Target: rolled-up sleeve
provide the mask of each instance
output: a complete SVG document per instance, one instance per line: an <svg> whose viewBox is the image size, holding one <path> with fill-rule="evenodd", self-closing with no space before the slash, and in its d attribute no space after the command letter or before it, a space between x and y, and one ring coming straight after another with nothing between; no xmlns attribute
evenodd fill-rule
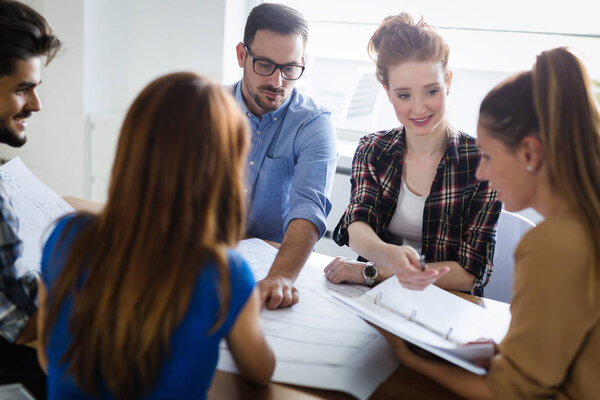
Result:
<svg viewBox="0 0 600 400"><path fill-rule="evenodd" d="M309 220L319 231L319 238L323 236L326 231L326 220L332 207L330 199L333 180L335 173L338 157L336 147L335 129L329 112L323 112L305 123L299 130L294 147L294 153L298 155L294 161L295 165L291 184L290 201L290 210L284 221L284 232L292 220L297 219Z"/></svg>

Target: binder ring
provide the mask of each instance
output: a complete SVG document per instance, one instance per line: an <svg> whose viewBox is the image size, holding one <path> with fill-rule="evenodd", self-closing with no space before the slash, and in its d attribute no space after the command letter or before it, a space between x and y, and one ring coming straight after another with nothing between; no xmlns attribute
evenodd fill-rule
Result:
<svg viewBox="0 0 600 400"><path fill-rule="evenodd" d="M381 301L382 296L382 292L378 292L375 297L374 300L374 304L379 305Z"/></svg>
<svg viewBox="0 0 600 400"><path fill-rule="evenodd" d="M413 308L411 312L409 317L409 321L414 321L418 312L418 310L417 308Z"/></svg>
<svg viewBox="0 0 600 400"><path fill-rule="evenodd" d="M447 340L448 340L448 339L450 335L453 330L453 327L450 327L446 334L445 333L444 339Z"/></svg>

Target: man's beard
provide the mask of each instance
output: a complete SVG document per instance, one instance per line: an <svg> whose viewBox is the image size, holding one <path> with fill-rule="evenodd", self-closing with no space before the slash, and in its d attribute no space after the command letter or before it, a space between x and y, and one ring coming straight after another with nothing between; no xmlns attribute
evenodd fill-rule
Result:
<svg viewBox="0 0 600 400"><path fill-rule="evenodd" d="M278 109L282 105L286 98L281 97L281 101L275 104L271 102L264 102L261 98L257 92L253 98L256 104L264 110L268 110L272 111ZM278 89L272 86L268 85L262 85L257 88L257 90L266 90L282 95L286 92L282 89Z"/></svg>
<svg viewBox="0 0 600 400"><path fill-rule="evenodd" d="M21 147L26 143L27 139L25 135L20 135L12 130L4 124L0 124L0 143L4 143L12 147Z"/></svg>
<svg viewBox="0 0 600 400"><path fill-rule="evenodd" d="M26 143L27 139L24 133L20 134L11 129L9 123L0 120L0 143L4 143L10 146L15 147L21 147ZM32 111L26 109L13 116L13 120L25 120L31 116Z"/></svg>

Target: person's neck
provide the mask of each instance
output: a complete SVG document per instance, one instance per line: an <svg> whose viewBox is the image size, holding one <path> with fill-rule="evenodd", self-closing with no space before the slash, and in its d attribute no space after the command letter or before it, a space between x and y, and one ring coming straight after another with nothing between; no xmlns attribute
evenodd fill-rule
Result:
<svg viewBox="0 0 600 400"><path fill-rule="evenodd" d="M545 218L547 218L562 209L568 208L568 204L556 189L551 187L547 176L542 183L540 183L535 197L536 199L534 203L530 206Z"/></svg>
<svg viewBox="0 0 600 400"><path fill-rule="evenodd" d="M406 140L407 152L416 156L429 158L434 157L438 158L446 151L448 144L448 135L446 125L447 124L441 123L432 134L425 136L417 136L406 130Z"/></svg>
<svg viewBox="0 0 600 400"><path fill-rule="evenodd" d="M262 119L262 116L268 112L260 107L254 100L248 96L247 91L245 87L243 79L241 83L241 90L242 98L248 110L254 115Z"/></svg>
<svg viewBox="0 0 600 400"><path fill-rule="evenodd" d="M551 216L560 210L563 210L568 207L568 203L559 197L555 194L555 198L549 198L545 201L538 204L532 207L536 211L540 214L545 218L547 218Z"/></svg>

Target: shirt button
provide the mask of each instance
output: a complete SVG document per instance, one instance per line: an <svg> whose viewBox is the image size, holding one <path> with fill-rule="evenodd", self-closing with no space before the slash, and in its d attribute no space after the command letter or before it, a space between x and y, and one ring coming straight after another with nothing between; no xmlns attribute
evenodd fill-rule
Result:
<svg viewBox="0 0 600 400"><path fill-rule="evenodd" d="M260 135L261 133L260 129L259 131L258 129L256 132L257 135Z"/></svg>
<svg viewBox="0 0 600 400"><path fill-rule="evenodd" d="M249 163L252 167L255 163L252 159Z"/></svg>
<svg viewBox="0 0 600 400"><path fill-rule="evenodd" d="M246 193L248 193L249 189L247 188L243 191Z"/></svg>
<svg viewBox="0 0 600 400"><path fill-rule="evenodd" d="M250 112L246 112L247 117L250 117L251 115L251 113Z"/></svg>
<svg viewBox="0 0 600 400"><path fill-rule="evenodd" d="M276 121L277 121L277 117L274 117L273 120Z"/></svg>

